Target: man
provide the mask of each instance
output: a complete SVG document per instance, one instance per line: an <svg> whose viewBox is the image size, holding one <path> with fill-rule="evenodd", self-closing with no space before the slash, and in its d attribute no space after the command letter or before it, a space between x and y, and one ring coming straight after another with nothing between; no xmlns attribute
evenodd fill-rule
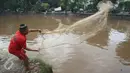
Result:
<svg viewBox="0 0 130 73"><path fill-rule="evenodd" d="M21 24L19 29L13 37L10 42L9 48L8 49L9 53L10 53L18 57L19 59L24 61L24 65L26 70L29 70L30 69L29 64L28 58L26 54L25 50L32 51L36 51L36 52L40 50L34 50L26 47L26 35L30 32L41 32L41 30L29 30L27 25L25 24Z"/></svg>

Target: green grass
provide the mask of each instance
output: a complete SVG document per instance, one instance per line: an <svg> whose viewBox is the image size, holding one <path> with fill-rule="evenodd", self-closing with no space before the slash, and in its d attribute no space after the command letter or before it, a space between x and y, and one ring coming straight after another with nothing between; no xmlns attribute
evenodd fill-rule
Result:
<svg viewBox="0 0 130 73"><path fill-rule="evenodd" d="M52 68L52 66L48 65L50 64L47 64L41 60L37 59L34 59L33 62L35 63L39 63L38 66L39 64L40 71L37 73L53 73Z"/></svg>

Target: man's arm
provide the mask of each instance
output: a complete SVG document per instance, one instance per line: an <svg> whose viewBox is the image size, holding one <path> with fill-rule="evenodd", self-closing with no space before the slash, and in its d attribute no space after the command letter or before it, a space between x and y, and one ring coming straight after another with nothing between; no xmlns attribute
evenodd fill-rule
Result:
<svg viewBox="0 0 130 73"><path fill-rule="evenodd" d="M34 50L29 48L25 48L25 50L32 51L38 52L39 50L40 49Z"/></svg>
<svg viewBox="0 0 130 73"><path fill-rule="evenodd" d="M41 30L39 29L29 29L29 32L40 32L41 34Z"/></svg>

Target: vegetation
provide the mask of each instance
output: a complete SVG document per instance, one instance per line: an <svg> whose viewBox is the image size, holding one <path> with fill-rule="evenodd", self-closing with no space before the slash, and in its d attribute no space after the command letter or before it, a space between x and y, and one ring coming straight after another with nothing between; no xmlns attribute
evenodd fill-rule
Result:
<svg viewBox="0 0 130 73"><path fill-rule="evenodd" d="M31 71L29 72L32 73L53 73L52 67L41 60L39 59L33 59L32 61L31 59L31 64L35 66L35 68Z"/></svg>
<svg viewBox="0 0 130 73"><path fill-rule="evenodd" d="M95 12L97 11L97 7L95 6L102 0L0 0L0 11L1 13L6 12L10 12L25 13L30 11L33 12L39 12L54 11L54 8L61 7L62 9L62 11L70 11L74 13L80 11L90 12L89 13ZM112 12L114 13L125 12L129 12L130 10L130 1L122 0L110 0L114 3L115 7Z"/></svg>

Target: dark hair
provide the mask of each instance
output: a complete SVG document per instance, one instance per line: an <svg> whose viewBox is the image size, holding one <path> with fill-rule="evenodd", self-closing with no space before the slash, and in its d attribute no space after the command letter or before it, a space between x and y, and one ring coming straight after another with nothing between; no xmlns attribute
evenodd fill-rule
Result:
<svg viewBox="0 0 130 73"><path fill-rule="evenodd" d="M21 32L25 32L27 29L28 28L26 24L20 24L19 31Z"/></svg>

